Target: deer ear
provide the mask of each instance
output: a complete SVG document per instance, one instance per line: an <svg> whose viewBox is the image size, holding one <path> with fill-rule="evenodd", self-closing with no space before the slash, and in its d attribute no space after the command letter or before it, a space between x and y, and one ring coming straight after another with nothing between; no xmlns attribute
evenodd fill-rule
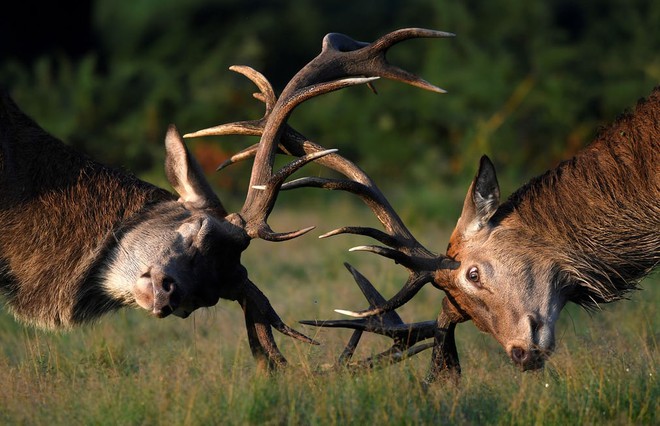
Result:
<svg viewBox="0 0 660 426"><path fill-rule="evenodd" d="M465 199L462 213L457 228L461 228L464 234L478 231L486 224L493 215L499 206L500 193L494 165L486 155L481 158L478 172L471 185Z"/></svg>
<svg viewBox="0 0 660 426"><path fill-rule="evenodd" d="M187 208L204 209L211 209L218 210L224 216L226 213L220 201L214 192L206 179L200 166L190 153L184 143L177 129L174 125L170 125L165 139L166 151L165 170L169 182L179 195L180 197L179 201L185 204Z"/></svg>

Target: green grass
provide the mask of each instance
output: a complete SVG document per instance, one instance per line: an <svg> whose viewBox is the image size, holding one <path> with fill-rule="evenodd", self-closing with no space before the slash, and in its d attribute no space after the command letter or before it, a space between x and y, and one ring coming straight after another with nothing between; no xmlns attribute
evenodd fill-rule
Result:
<svg viewBox="0 0 660 426"><path fill-rule="evenodd" d="M480 333L469 323L457 327L457 343L464 373L460 385L441 382L425 391L420 384L428 366L430 351L386 369L355 375L342 372L314 375L317 366L333 362L350 335L350 330L317 330L295 324L300 319L337 317L332 308L363 308L365 303L341 262L348 261L361 270L387 296L394 294L405 278L404 270L371 254L347 253L346 249L365 240L346 236L318 241L314 234L286 243L253 242L243 257L251 277L269 297L284 321L324 343L316 348L279 335L275 337L292 365L271 377L257 371L248 347L240 306L223 300L216 307L198 312L186 321L176 318L157 320L138 310L125 310L103 318L100 322L65 333L48 333L21 326L3 310L0 317L0 424L237 424L589 424L657 424L660 393L658 382L658 342L660 334L657 306L660 295L657 275L643 283L644 290L591 316L572 306L564 312L557 327L558 349L543 371L522 374L512 366L501 347L489 336ZM276 230L322 223L316 235L340 225L370 222L368 215L348 204L337 204L318 217L314 205L295 213L276 208L271 222ZM400 312L407 321L429 320L436 316L443 293L428 287ZM442 252L448 238L447 230L431 228L421 222L413 232L429 247ZM389 342L373 335L361 344L360 357L384 349Z"/></svg>

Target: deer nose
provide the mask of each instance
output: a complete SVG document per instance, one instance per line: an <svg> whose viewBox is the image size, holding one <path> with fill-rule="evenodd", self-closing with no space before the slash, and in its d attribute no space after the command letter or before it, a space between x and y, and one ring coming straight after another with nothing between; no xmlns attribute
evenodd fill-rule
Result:
<svg viewBox="0 0 660 426"><path fill-rule="evenodd" d="M513 346L510 351L510 356L513 362L521 367L523 371L529 370L538 369L542 367L544 363L544 358L539 350L531 349L527 349L521 346Z"/></svg>
<svg viewBox="0 0 660 426"><path fill-rule="evenodd" d="M180 298L176 280L167 274L160 268L152 267L140 277L137 290L136 299L140 306L150 311L159 318L165 317L172 313L180 305Z"/></svg>
<svg viewBox="0 0 660 426"><path fill-rule="evenodd" d="M517 364L521 365L527 362L527 361L529 357L529 351L528 351L521 347L517 346L516 346L511 349L511 355L510 355L513 361Z"/></svg>

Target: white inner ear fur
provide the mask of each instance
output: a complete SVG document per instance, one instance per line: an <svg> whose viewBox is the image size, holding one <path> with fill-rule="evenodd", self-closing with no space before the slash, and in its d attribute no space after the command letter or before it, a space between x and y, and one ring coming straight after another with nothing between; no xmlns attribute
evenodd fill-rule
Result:
<svg viewBox="0 0 660 426"><path fill-rule="evenodd" d="M483 225L490 219L496 210L498 206L498 197L490 193L487 197L483 197L479 192L475 192L474 196L475 200L476 212L476 217L477 221Z"/></svg>
<svg viewBox="0 0 660 426"><path fill-rule="evenodd" d="M166 137L167 165L174 176L168 176L171 184L180 196L179 202L189 203L193 204L202 203L206 198L195 186L192 181L196 178L190 174L195 172L195 166L190 162L194 161L191 157L182 139L174 126L169 127Z"/></svg>
<svg viewBox="0 0 660 426"><path fill-rule="evenodd" d="M187 172L183 180L179 175L179 181L183 187L179 188L175 188L179 193L181 202L183 202L195 204L204 200L204 197L196 192L195 188L192 186L187 178Z"/></svg>

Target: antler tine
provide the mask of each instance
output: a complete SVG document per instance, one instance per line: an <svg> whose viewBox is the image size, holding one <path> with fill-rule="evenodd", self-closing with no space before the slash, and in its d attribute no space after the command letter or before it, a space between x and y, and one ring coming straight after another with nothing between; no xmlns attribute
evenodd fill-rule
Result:
<svg viewBox="0 0 660 426"><path fill-rule="evenodd" d="M264 118L258 120L244 121L223 124L189 133L183 135L184 138L191 138L209 136L235 135L260 136L263 130L263 125Z"/></svg>
<svg viewBox="0 0 660 426"><path fill-rule="evenodd" d="M257 310L261 316L267 320L269 325L287 336L292 337L307 343L318 345L319 343L312 339L296 331L284 323L274 309L265 295L260 291L256 285L246 278L244 282L244 290L243 295L248 302L250 306Z"/></svg>
<svg viewBox="0 0 660 426"><path fill-rule="evenodd" d="M331 149L308 154L293 161L286 165L275 174L270 176L269 180L263 185L254 185L250 190L257 191L263 191L263 197L257 199L257 203L252 205L250 209L246 211L245 206L242 212L246 219L245 228L248 235L253 238L259 238L270 241L280 241L295 238L315 228L310 227L297 231L286 233L274 233L265 221L273 207L279 190L285 179L306 164L337 151L336 149Z"/></svg>
<svg viewBox="0 0 660 426"><path fill-rule="evenodd" d="M365 319L349 320L302 320L298 323L319 327L334 328L346 328L378 334L392 338L395 342L395 346L411 346L422 340L433 338L437 324L435 320L426 321L414 323L403 323L392 325L386 325L374 317Z"/></svg>
<svg viewBox="0 0 660 426"><path fill-rule="evenodd" d="M411 257L401 251L387 247L380 246L374 245L361 245L349 249L349 252L358 251L362 251L371 252L393 260L397 263L409 268L415 266L412 261Z"/></svg>
<svg viewBox="0 0 660 426"><path fill-rule="evenodd" d="M433 278L432 271L414 271L409 274L407 281L397 293L383 304L376 306L372 308L360 311L355 311L339 309L335 309L335 312L357 318L365 318L376 315L380 315L400 307L412 299L422 288L427 283L432 282Z"/></svg>
<svg viewBox="0 0 660 426"><path fill-rule="evenodd" d="M352 180L309 177L297 179L286 184L282 189L291 189L303 187L315 187L324 189L345 191L360 196L373 212L386 229L388 237L360 227L342 228L348 230L353 230L355 234L366 231L369 236L376 235L378 240L386 244L400 248L415 246L419 244L405 226L382 193L371 179L357 166L344 158L337 155L325 162L319 162L352 177ZM336 235L342 232L334 231L323 235ZM337 157L342 158L343 164L337 161Z"/></svg>
<svg viewBox="0 0 660 426"><path fill-rule="evenodd" d="M239 65L233 65L228 69L243 75L252 81L260 91L259 93L254 93L253 97L264 103L266 107L263 117L257 120L243 121L223 124L183 135L184 138L190 138L208 136L235 135L241 135L260 136L263 132L263 128L275 105L277 98L270 82L260 73L249 66Z"/></svg>
<svg viewBox="0 0 660 426"><path fill-rule="evenodd" d="M434 347L434 342L428 342L403 349L394 346L383 352L363 360L347 364L345 368L356 371L361 371L367 369L374 369L391 365L405 360L427 349ZM431 381L435 380L434 377Z"/></svg>
<svg viewBox="0 0 660 426"><path fill-rule="evenodd" d="M338 364L350 366L352 368L372 368L386 360L387 364L400 361L433 346L431 343L415 346L418 342L434 337L436 333L436 321L428 321L416 323L404 323L396 311L392 310L370 318L357 320L303 320L299 323L320 327L332 327L349 328L355 330L342 354L339 358ZM351 358L358 344L363 331L371 332L389 337L394 341L391 348L375 356L357 362L349 364ZM375 288L370 281L348 263L344 263L371 306L385 304L385 299ZM402 351L406 351L407 355L402 356Z"/></svg>
<svg viewBox="0 0 660 426"><path fill-rule="evenodd" d="M242 290L238 295L236 299L243 309L250 348L253 356L261 367L269 371L286 365L287 361L277 346L271 328L274 328L286 335L307 343L318 345L316 341L298 332L285 324L274 310L267 297L245 276L243 281Z"/></svg>
<svg viewBox="0 0 660 426"><path fill-rule="evenodd" d="M381 37L372 43L372 46L377 50L385 50L393 46L393 45L412 38L440 38L455 37L455 33L421 28L405 28L393 31Z"/></svg>
<svg viewBox="0 0 660 426"><path fill-rule="evenodd" d="M435 86L413 74L407 71L387 63L384 55L388 49L399 42L413 38L439 38L454 37L455 34L447 32L431 30L419 28L408 28L390 32L372 43L374 50L384 53L378 58L385 63L380 65L388 71L381 74L385 78L400 81L423 89L440 93L447 93L444 89Z"/></svg>
<svg viewBox="0 0 660 426"><path fill-rule="evenodd" d="M270 83L265 76L251 67L242 65L231 65L229 69L245 76L253 82L259 89L261 93L254 93L253 97L265 103L266 107L264 117L268 117L272 111L277 100L277 97Z"/></svg>
<svg viewBox="0 0 660 426"><path fill-rule="evenodd" d="M388 234L378 229L368 227L352 226L348 226L335 229L319 236L319 239L327 238L333 236L343 234L355 234L368 236L373 239L377 240L387 245L392 246L397 242Z"/></svg>
<svg viewBox="0 0 660 426"><path fill-rule="evenodd" d="M228 159L219 165L216 169L216 171L222 170L230 165L238 162L243 161L254 156L258 147L258 144L255 144L248 147L233 155Z"/></svg>
<svg viewBox="0 0 660 426"><path fill-rule="evenodd" d="M356 283L367 300L371 307L385 302L385 300L381 294L377 291L370 281L349 264L345 262L344 265L352 275ZM363 332L362 330L355 330L338 359L339 365L346 365L352 357L362 336ZM396 312L391 312L384 315L384 319L395 323L402 322L400 318Z"/></svg>
<svg viewBox="0 0 660 426"><path fill-rule="evenodd" d="M254 144L244 149L233 155L228 159L219 165L216 169L217 172L235 163L246 160L255 156L258 148L258 144ZM281 146L279 146L278 153L289 155L292 155Z"/></svg>

